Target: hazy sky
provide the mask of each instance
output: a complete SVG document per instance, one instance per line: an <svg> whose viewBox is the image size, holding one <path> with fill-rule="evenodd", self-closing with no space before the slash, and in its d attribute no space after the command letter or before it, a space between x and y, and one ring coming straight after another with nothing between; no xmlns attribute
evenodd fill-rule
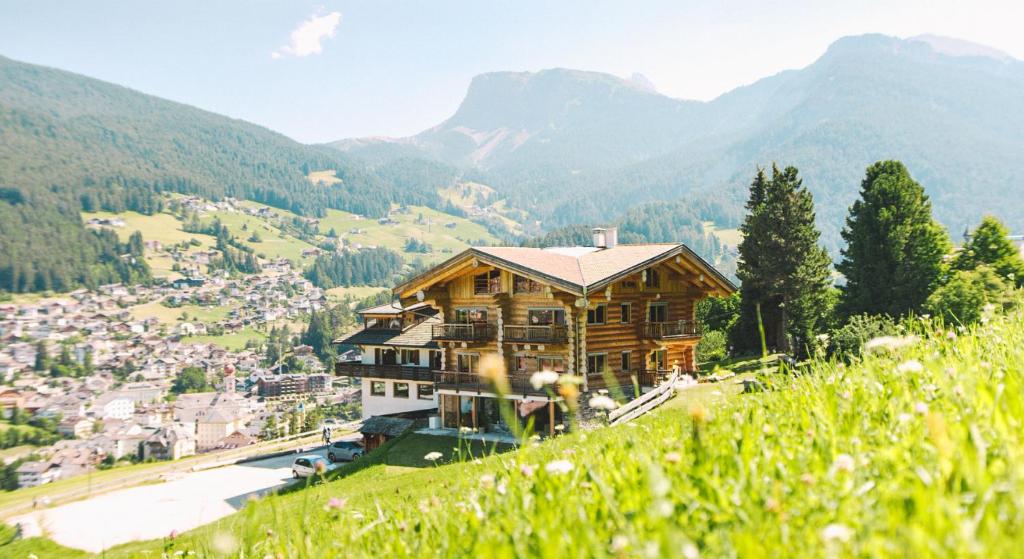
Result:
<svg viewBox="0 0 1024 559"><path fill-rule="evenodd" d="M637 71L645 75L664 93L679 98L710 99L730 89L786 69L805 66L821 55L831 42L844 35L878 32L905 37L928 32L980 42L1024 60L1024 1L872 0L840 1L815 0L603 1L368 0L323 2L246 0L242 1L104 2L54 2L47 0L0 0L0 55L74 71L270 127L305 143L368 135L409 135L442 121L456 109L472 76L487 71L566 67L602 71L626 77Z"/></svg>

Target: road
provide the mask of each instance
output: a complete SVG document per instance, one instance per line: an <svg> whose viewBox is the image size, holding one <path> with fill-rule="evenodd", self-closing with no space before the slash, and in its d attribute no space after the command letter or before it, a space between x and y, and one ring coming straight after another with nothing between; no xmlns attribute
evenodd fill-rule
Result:
<svg viewBox="0 0 1024 559"><path fill-rule="evenodd" d="M162 483L129 488L12 518L8 522L13 525L20 525L26 536L45 535L62 545L95 553L126 542L164 537L175 531L180 533L217 520L238 511L250 497L284 485L292 479L291 465L297 453L273 458L183 474L179 477ZM326 455L325 449L303 453ZM356 434L345 439L357 439Z"/></svg>

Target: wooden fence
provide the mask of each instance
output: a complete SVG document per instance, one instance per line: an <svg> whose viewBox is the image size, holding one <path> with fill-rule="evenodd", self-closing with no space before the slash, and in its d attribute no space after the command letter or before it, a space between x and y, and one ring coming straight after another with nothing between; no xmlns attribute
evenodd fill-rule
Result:
<svg viewBox="0 0 1024 559"><path fill-rule="evenodd" d="M675 369L669 379L649 392L625 405L610 412L608 417L611 426L630 421L648 412L662 404L673 396L675 384L679 377L679 371Z"/></svg>

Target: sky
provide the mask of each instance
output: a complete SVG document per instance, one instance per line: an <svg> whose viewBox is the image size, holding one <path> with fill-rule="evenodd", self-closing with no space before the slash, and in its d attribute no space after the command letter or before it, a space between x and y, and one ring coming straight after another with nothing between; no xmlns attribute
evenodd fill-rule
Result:
<svg viewBox="0 0 1024 559"><path fill-rule="evenodd" d="M72 71L265 126L306 143L324 142L349 137L410 135L440 123L455 111L474 75L499 70L533 71L556 67L601 71L624 77L643 73L662 93L677 98L709 100L736 87L779 72L812 64L836 38L872 32L904 37L930 33L974 40L1024 60L1024 3L1020 0L854 0L711 0L536 1L430 0L284 1L250 0L58 2L47 0L0 0L0 56Z"/></svg>

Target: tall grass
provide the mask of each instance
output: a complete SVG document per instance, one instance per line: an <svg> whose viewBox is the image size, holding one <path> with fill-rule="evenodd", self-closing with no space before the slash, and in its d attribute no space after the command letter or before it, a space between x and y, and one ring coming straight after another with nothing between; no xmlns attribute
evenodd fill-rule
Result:
<svg viewBox="0 0 1024 559"><path fill-rule="evenodd" d="M934 323L920 323L918 337L889 340L850 365L816 360L803 375L776 378L770 391L732 397L710 408L698 403L688 409L666 408L633 424L571 435L479 460L388 475L383 466L370 467L342 480L251 504L236 517L173 540L123 548L111 556L140 554L144 549L246 557L738 557L1017 557L1024 551L1024 385L1024 316L1015 314L966 331L952 332Z"/></svg>

